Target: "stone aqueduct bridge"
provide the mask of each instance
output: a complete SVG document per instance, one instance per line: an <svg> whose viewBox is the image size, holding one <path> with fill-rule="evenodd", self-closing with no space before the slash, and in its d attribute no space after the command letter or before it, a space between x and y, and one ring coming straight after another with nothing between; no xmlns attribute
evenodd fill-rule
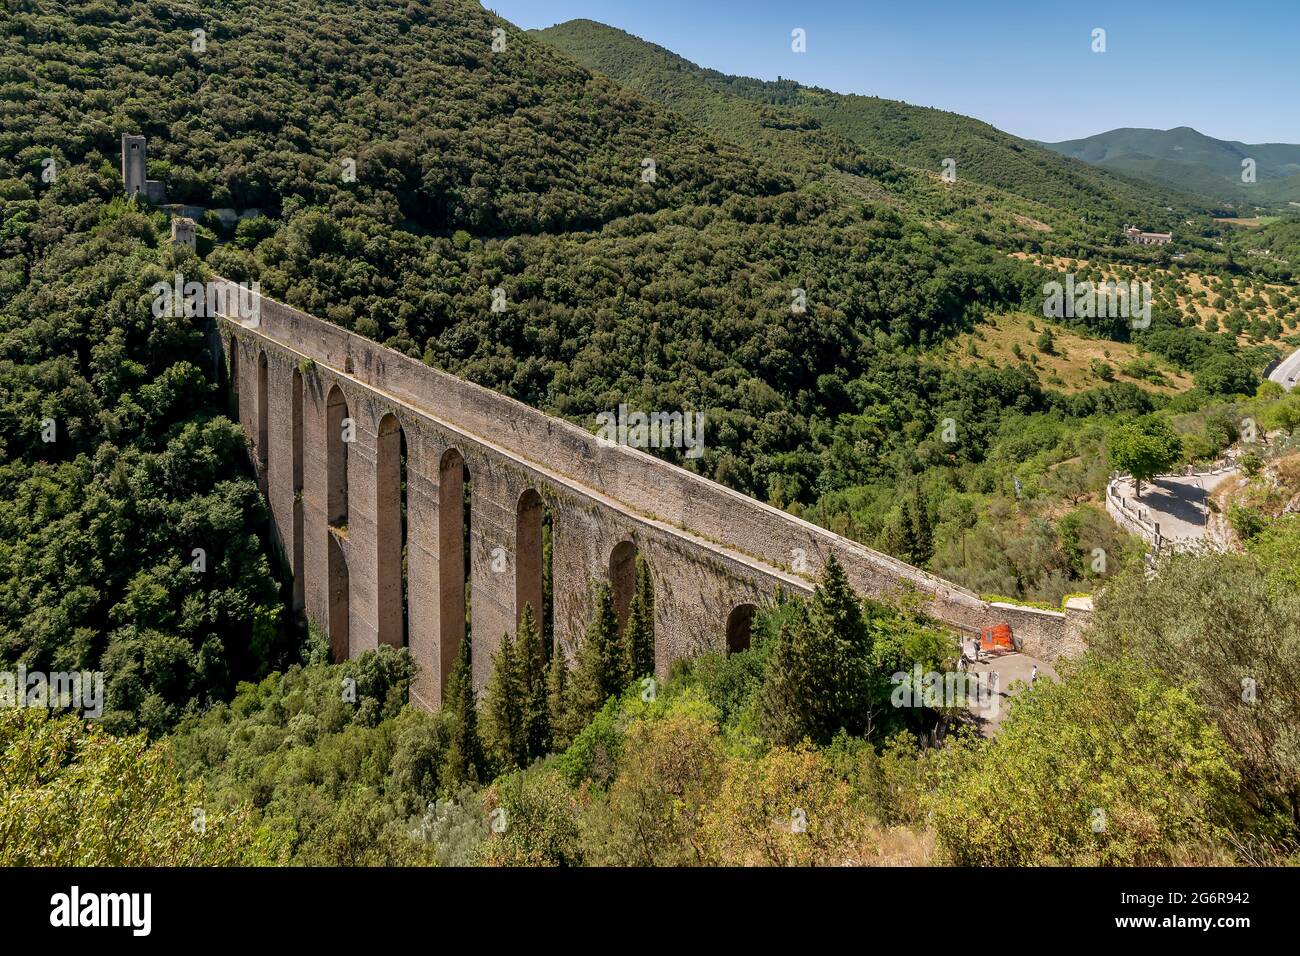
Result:
<svg viewBox="0 0 1300 956"><path fill-rule="evenodd" d="M1027 652L1049 661L1080 646L1085 611L1052 612L990 602L941 579L635 449L607 444L580 428L264 297L258 322L247 324L221 314L214 323L214 359L225 361L273 521L273 536L293 576L295 607L327 632L336 658L355 656L377 644L407 645L421 669L411 694L418 705L436 708L470 619L475 686L485 686L494 650L528 601L539 608L543 589L542 515L552 522L553 640L572 655L591 618L594 580L609 578L620 615L627 614L637 553L647 561L655 591L656 671L665 676L673 661L703 649L745 646L753 607L781 588L806 595L827 556L835 555L860 593L885 598L913 589L930 615L966 634L995 622L1009 622ZM407 600L402 600L402 446L405 445ZM214 278L234 303L235 284ZM344 441L344 419L352 419L352 441Z"/></svg>

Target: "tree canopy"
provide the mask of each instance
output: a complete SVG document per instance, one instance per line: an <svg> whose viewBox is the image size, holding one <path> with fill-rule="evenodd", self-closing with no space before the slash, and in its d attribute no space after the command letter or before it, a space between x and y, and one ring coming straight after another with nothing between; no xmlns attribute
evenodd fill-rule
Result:
<svg viewBox="0 0 1300 956"><path fill-rule="evenodd" d="M1137 497L1141 495L1141 482L1167 471L1181 456L1181 440L1167 421L1152 415L1120 423L1107 435L1107 446L1112 466L1131 475L1135 481Z"/></svg>

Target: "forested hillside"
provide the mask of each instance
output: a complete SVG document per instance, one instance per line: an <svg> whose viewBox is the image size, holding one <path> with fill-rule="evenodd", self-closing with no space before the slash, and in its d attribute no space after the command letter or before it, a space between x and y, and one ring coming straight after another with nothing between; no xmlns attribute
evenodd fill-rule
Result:
<svg viewBox="0 0 1300 956"><path fill-rule="evenodd" d="M171 201L270 210L314 205L388 225L445 231L460 227L485 236L592 228L620 216L740 196L782 193L790 184L732 150L700 142L645 101L589 74L565 58L516 34L501 53L492 52L493 30L504 24L467 0L432 0L398 8L382 2L315 3L306 17L293 2L229 3L30 3L6 24L7 50L6 72L14 91L28 89L28 97L6 118L6 146L30 159L54 154L74 163L96 153L115 159L119 133L130 130L150 137L152 174L166 181ZM664 182L654 190L638 188L641 157L659 156ZM343 189L342 159L357 161L357 188ZM203 50L194 49L194 29L203 30Z"/></svg>
<svg viewBox="0 0 1300 956"><path fill-rule="evenodd" d="M765 497L777 455L807 447L814 418L838 411L816 383L829 373L845 382L881 366L874 353L896 354L965 327L981 309L1017 302L1035 284L1031 270L876 205L846 202L822 185L800 185L578 66L464 1L408 5L321 3L317 17L303 19L293 3L231 3L212 8L63 6L61 15L22 14L5 36L16 74L12 96L31 87L52 123L16 122L4 141L4 174L36 186L42 158L103 169L114 160L118 132L131 128L152 137L152 174L166 181L172 199L262 206L270 216L245 223L208 260L230 278L259 278L264 291L544 408L583 420L620 402L707 409L717 419L706 470ZM286 41L300 52L291 69L269 69ZM205 22L207 52L191 51L189 29ZM357 158L357 182L343 182L339 158ZM791 314L793 289L807 290L807 315ZM509 310L490 312L491 289L505 288ZM492 54L493 29L507 29L506 52ZM656 159L655 182L642 181L645 158ZM107 85L82 82L90 74L115 78Z"/></svg>
<svg viewBox="0 0 1300 956"><path fill-rule="evenodd" d="M164 732L183 714L229 696L238 681L297 660L298 650L282 619L280 597L263 535L268 516L256 484L247 473L246 436L223 413L225 403L201 329L189 318L154 315L152 285L196 264L169 246L166 219L119 198L120 176L69 165L50 186L34 186L32 177L0 179L4 240L0 277L0 534L0 662L42 671L104 670L107 698L103 720L109 730Z"/></svg>
<svg viewBox="0 0 1300 956"><path fill-rule="evenodd" d="M1020 232L1028 240L1035 232L1015 223L1012 213L1021 213L1050 224L1053 230L1076 241L1111 244L1126 221L1170 225L1186 218L1190 198L1174 188L1154 188L1065 159L1040 146L961 115L890 100L806 87L792 80L766 81L724 74L697 65L665 49L617 29L588 20L574 20L535 32L539 37L574 56L578 61L677 111L724 138L752 146L776 145L777 155L792 149L818 152L837 168L853 171L847 148L850 144L901 169L894 178L909 178L919 172L932 179L938 176L947 157L956 161L956 177L988 188L966 194L956 208L946 208L933 185L910 184L912 204L946 219L955 216L974 229L980 220L961 216L960 208L976 199L985 218L999 211L1006 213L1002 241Z"/></svg>
<svg viewBox="0 0 1300 956"><path fill-rule="evenodd" d="M1300 273L1300 218L1281 218L1273 221L1259 220L1259 228L1238 228L1229 226L1225 231L1226 240L1239 250L1241 256L1252 268L1270 277L1291 281Z"/></svg>
<svg viewBox="0 0 1300 956"><path fill-rule="evenodd" d="M972 173L1018 155L1036 171L1017 180L1030 199L993 184L953 199L932 175L898 166L917 157L885 141L868 150L847 121L792 122L787 100L812 97L688 71L690 99L711 132L725 115L739 124L733 144L603 77L464 0L389 5L320 2L305 16L294 2L216 4L28 4L2 33L7 121L0 145L0 185L7 199L8 288L25 288L42 233L29 207L92 172L108 196L122 131L150 137L150 175L164 181L171 200L264 211L231 231L209 216L208 266L235 280L258 280L264 292L585 426L617 404L706 412L706 455L686 466L921 565L933 560L959 581L989 591L1054 601L1086 584L1080 550L1111 533L1091 510L1064 526L1058 491L1045 491L1042 519L1009 497L1013 480L1056 489L1060 463L1096 450L1107 415L1150 411L1157 400L1137 386L1106 382L1066 400L1026 359L1012 366L929 361L928 350L974 328L981 315L1021 306L1036 310L1046 272L989 245L1004 223L1032 206L1057 223L1078 221L1075 200L1092 202L1118 221L1132 198L1116 180L948 114L897 107L934 150L946 139L916 117L945 117L982 149L957 157ZM1066 195L1033 186L1065 169ZM600 27L647 63L644 43ZM48 159L65 172L54 184L40 179ZM936 209L967 217L959 229L936 217ZM956 423L958 441L939 440L945 418ZM505 290L506 311L491 309L496 288ZM972 532L994 545L970 549ZM791 308L802 289L807 311Z"/></svg>
<svg viewBox="0 0 1300 956"><path fill-rule="evenodd" d="M1152 328L1137 332L1110 322L1076 318L1055 329L1063 344L1079 333L1078 347L1054 346L1052 326L1040 318L987 316L967 333L934 342L911 381L897 363L886 375L867 375L869 402L844 407L826 431L831 441L814 469L807 445L783 459L786 473L768 485L769 500L986 593L1031 597L1054 604L1067 592L1093 586L1082 556L1094 547L1122 550L1110 520L1096 510L1105 466L1103 436L1112 416L1148 413L1166 405L1172 381L1208 385L1178 399L1181 408L1216 402L1219 392L1253 391L1256 375L1277 352L1204 331L1190 295L1172 294L1185 284L1179 263L1132 246L1115 248L1124 222L1176 222L1186 262L1231 272L1231 258L1209 238L1222 231L1198 215L1196 230L1186 229L1187 198L1085 167L965 117L905 104L720 74L612 27L579 19L535 32L540 37L718 135L807 178L824 180L855 196L859 164L890 163L877 191L881 202L998 250L1033 250L1030 258L1055 271L1076 271L1079 279L1151 278L1157 290ZM891 401L894 394L936 396L935 415L963 423L962 440L947 447L904 406ZM1090 248L1113 264L1105 270L1049 253ZM938 180L941 157L958 157L958 183ZM1005 330L1028 321L1025 342L999 345ZM925 381L943 367L937 387ZM1235 279L1222 280L1230 299Z"/></svg>

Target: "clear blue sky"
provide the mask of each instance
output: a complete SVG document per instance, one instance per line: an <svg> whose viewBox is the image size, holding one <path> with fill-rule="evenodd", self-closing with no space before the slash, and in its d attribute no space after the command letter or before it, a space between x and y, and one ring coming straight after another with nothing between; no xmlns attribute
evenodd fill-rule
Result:
<svg viewBox="0 0 1300 956"><path fill-rule="evenodd" d="M542 27L580 17L607 23L659 44L699 64L729 73L771 79L782 76L837 91L876 95L971 115L1022 137L1052 141L1081 137L1113 128L1191 126L1213 137L1248 142L1300 142L1300 0L1124 0L685 0L486 0L483 5L523 28ZM807 30L807 53L790 52L791 29ZM1106 29L1106 53L1091 52L1093 28Z"/></svg>

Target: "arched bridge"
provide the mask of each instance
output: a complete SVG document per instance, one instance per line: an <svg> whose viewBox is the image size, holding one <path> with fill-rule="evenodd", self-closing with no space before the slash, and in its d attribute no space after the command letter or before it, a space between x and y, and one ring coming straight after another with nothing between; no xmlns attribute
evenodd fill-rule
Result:
<svg viewBox="0 0 1300 956"><path fill-rule="evenodd" d="M609 579L620 614L627 614L638 555L644 558L655 588L656 671L664 676L674 661L703 649L745 646L752 609L778 589L807 594L827 556L835 555L860 593L887 599L909 589L931 616L964 633L1008 621L1028 652L1048 661L1079 646L1083 611L1054 612L987 602L967 590L637 450L600 441L589 432L272 300L259 297L257 322L243 322L223 312L214 323L213 357L225 363L273 520L273 535L293 577L295 607L327 632L336 657L354 656L381 643L408 645L421 670L411 695L419 705L436 708L468 624L472 631L475 685L485 686L493 653L504 632L513 633L525 602L540 608L548 566L553 592L553 640L570 655L582 637L593 610L593 580ZM217 278L218 301L239 302L235 284Z"/></svg>

